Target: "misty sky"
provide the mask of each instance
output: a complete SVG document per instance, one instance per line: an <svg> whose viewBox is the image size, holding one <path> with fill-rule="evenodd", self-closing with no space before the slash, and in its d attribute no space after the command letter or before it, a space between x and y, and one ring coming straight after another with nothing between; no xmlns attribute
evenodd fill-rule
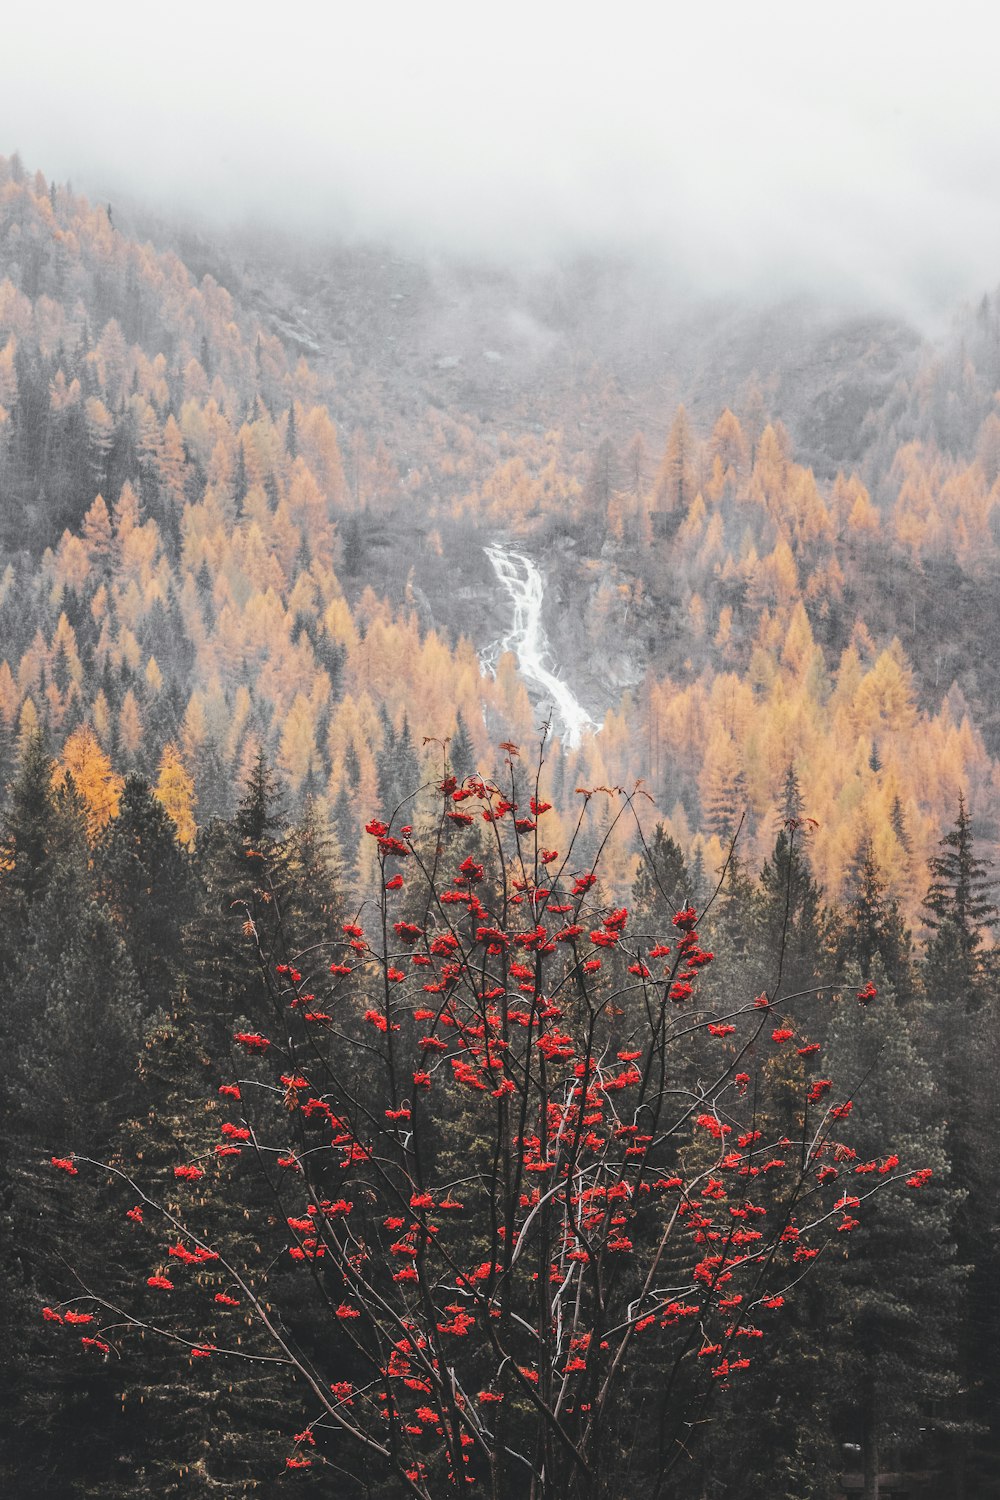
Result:
<svg viewBox="0 0 1000 1500"><path fill-rule="evenodd" d="M387 235L426 247L529 257L570 250L645 250L710 292L848 287L883 301L933 308L1000 282L1000 108L995 74L1000 15L984 4L855 0L845 3L619 3L426 0L422 3L234 4L227 0L152 4L51 0L4 15L0 153L20 149L25 164L98 196L130 193L158 208L188 207L226 220L252 217L341 234Z"/></svg>

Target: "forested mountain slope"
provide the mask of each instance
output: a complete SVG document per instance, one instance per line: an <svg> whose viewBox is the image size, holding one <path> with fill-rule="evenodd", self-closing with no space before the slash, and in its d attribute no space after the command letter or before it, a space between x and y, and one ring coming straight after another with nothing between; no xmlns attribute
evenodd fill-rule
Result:
<svg viewBox="0 0 1000 1500"><path fill-rule="evenodd" d="M537 881L574 850L568 883L578 910L602 849L588 972L619 976L633 1005L651 975L615 948L623 931L656 931L707 966L687 901L710 899L735 833L741 831L703 925L708 969L682 974L670 1004L741 1005L763 1033L747 1054L771 1113L759 1121L785 1148L833 1083L807 1070L829 1064L858 1102L838 1169L881 1176L882 1142L895 1138L921 1164L918 1192L888 1203L851 1239L834 1230L814 1283L794 1301L783 1352L758 1364L725 1408L707 1455L686 1453L671 1500L714 1487L726 1500L828 1500L855 1440L900 1460L968 1471L967 1500L996 1493L997 1220L991 1145L998 1036L992 864L1000 815L1000 319L989 297L932 346L897 319L806 305L686 308L647 268L591 261L514 271L420 260L375 246L295 246L257 234L219 241L0 165L0 1479L52 1497L270 1494L296 1432L283 1371L125 1337L120 1351L59 1324L78 1277L116 1278L125 1298L170 1290L187 1251L142 1239L136 1205L113 1220L131 1239L97 1237L111 1174L84 1181L66 1153L137 1162L167 1201L190 1190L207 1232L277 1265L284 1312L307 1341L315 1327L277 1212L252 1172L234 1042L271 1045L257 1030L319 1026L337 1066L392 1048L390 983L416 989L433 960L416 950L378 968L355 922L382 903L384 947L424 922L406 876L385 877L395 835L376 820L426 782L494 767L500 747L520 788L545 708L532 700L509 652L493 677L482 659L510 628L509 604L483 550L487 543L519 548L545 575L544 622L556 665L600 726L576 750L549 745L535 885L511 882L510 913L536 920ZM519 798L518 835L536 835L539 803L514 790L504 813L414 815L416 839L469 840L442 909L479 932L477 857ZM675 1088L736 1067L735 1025L679 1009ZM182 1291L202 1321L245 1317L215 1271L197 1263ZM463 1101L441 1126L462 1172L480 1144ZM809 1037L767 1020L768 992L805 996ZM629 819L610 825L620 789L640 782L646 849ZM677 1127L681 1168L705 1164L705 1140ZM559 1006L543 1008L554 1058L569 1064ZM511 964L517 1007L541 993L527 963ZM306 1081L290 1072L272 1099L291 1118ZM474 1067L458 1057L457 1086L485 1092ZM441 929L432 952L447 968L458 939ZM323 1494L324 1469L291 1479Z"/></svg>
<svg viewBox="0 0 1000 1500"><path fill-rule="evenodd" d="M988 299L933 351L898 322L808 309L679 311L645 271L590 263L514 274L418 263L374 249L297 250L237 240L226 250L177 239L231 285L115 228L114 212L25 173L14 158L3 166L0 304L1 714L5 776L35 725L116 775L181 763L192 783L183 812L200 822L233 807L234 787L264 747L295 797L314 797L353 864L363 809L397 740L417 764L422 739L463 733L478 756L501 735L532 736L533 710L511 660L485 678L477 657L501 632L506 611L480 547L494 537L517 537L546 572L548 624L563 668L604 726L566 768L566 787L645 779L674 836L709 869L742 808L751 858L767 853L773 806L790 764L819 823L813 866L832 897L867 838L912 918L926 882L926 861L964 788L981 838L996 837L997 670L984 633L997 612L998 318ZM616 851L626 879L631 849Z"/></svg>

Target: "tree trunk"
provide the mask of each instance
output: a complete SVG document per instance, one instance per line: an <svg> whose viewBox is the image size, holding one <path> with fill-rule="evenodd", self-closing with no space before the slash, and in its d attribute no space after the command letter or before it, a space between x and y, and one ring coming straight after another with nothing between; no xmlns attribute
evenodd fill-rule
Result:
<svg viewBox="0 0 1000 1500"><path fill-rule="evenodd" d="M865 1404L863 1416L862 1458L863 1468L863 1500L879 1500L879 1451L877 1427L878 1417L877 1387L874 1378L870 1376L865 1383Z"/></svg>
<svg viewBox="0 0 1000 1500"><path fill-rule="evenodd" d="M956 1434L950 1446L951 1450L951 1481L953 1488L953 1500L966 1500L967 1487L966 1482L966 1460L969 1443L968 1436L964 1432Z"/></svg>

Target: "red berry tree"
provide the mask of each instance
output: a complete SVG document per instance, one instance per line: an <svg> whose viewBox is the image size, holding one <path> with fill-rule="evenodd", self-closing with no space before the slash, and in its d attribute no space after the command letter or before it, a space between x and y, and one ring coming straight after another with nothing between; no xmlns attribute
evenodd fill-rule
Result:
<svg viewBox="0 0 1000 1500"><path fill-rule="evenodd" d="M215 1145L174 1164L170 1192L156 1191L129 1165L102 1165L121 1187L121 1228L148 1240L148 1275L45 1311L51 1322L89 1321L83 1337L104 1357L134 1326L180 1344L192 1361L268 1361L296 1379L301 1408L290 1416L284 1466L313 1480L329 1465L342 1494L407 1494L429 1500L454 1492L549 1500L661 1492L703 1409L781 1337L782 1308L828 1246L842 1244L875 1191L901 1176L920 1186L919 1166L885 1153L857 1166L849 1143L850 1093L825 1076L819 1049L799 1034L794 994L733 995L723 1013L700 1003L699 979L714 957L700 943L695 909L678 910L665 933L631 936L628 911L601 897L600 857L581 869L573 857L593 793L567 849L547 848L539 764L529 796L514 745L500 782L449 776L428 792L419 834L396 816L366 826L377 851L380 899L345 926L333 952L317 949L277 965L261 952L274 1009L270 1024L233 1032L235 1065L208 1110L224 1105ZM635 796L601 790L616 802L612 821L636 814ZM192 1111L191 1142L204 1142L206 1102ZM66 1156L54 1168L79 1173L85 1160ZM775 1078L783 1091L780 1109L767 1107Z"/></svg>

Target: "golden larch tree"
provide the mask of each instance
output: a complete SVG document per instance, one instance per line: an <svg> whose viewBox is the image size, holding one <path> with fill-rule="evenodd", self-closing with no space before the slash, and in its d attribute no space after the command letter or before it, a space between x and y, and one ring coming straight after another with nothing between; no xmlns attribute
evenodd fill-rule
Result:
<svg viewBox="0 0 1000 1500"><path fill-rule="evenodd" d="M87 724L75 730L67 739L54 773L58 781L68 774L83 802L88 840L94 843L108 822L118 814L123 778L114 771L110 758L102 748L92 728Z"/></svg>
<svg viewBox="0 0 1000 1500"><path fill-rule="evenodd" d="M197 802L193 780L186 768L176 744L168 742L164 747L160 760L154 794L174 823L177 841L189 849L193 848L197 830L194 813Z"/></svg>
<svg viewBox="0 0 1000 1500"><path fill-rule="evenodd" d="M696 441L684 407L680 405L677 409L668 436L666 448L656 478L654 489L654 505L657 511L669 513L679 509L686 510L694 498L697 488L697 462Z"/></svg>

